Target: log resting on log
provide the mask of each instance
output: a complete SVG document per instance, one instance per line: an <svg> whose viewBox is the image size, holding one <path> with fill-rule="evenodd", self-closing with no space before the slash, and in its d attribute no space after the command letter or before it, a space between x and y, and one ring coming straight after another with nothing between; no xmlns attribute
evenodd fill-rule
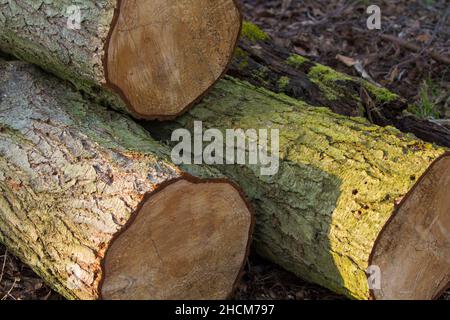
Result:
<svg viewBox="0 0 450 320"><path fill-rule="evenodd" d="M327 107L341 115L366 117L373 123L381 126L392 125L404 132L411 132L423 140L450 148L450 131L448 127L433 122L428 120L420 119L406 111L408 106L406 100L363 79L349 76L335 71L292 52L274 43L266 33L250 22L244 22L243 31L228 74L256 85L278 93L282 93L306 102L312 106Z"/></svg>
<svg viewBox="0 0 450 320"><path fill-rule="evenodd" d="M241 26L241 14L234 0L106 0L98 1L86 0L74 2L67 0L59 1L17 0L0 3L0 49L19 58L36 64L75 84L80 88L96 97L100 95L110 104L141 118L169 118L178 115L191 105L211 87L223 73L232 57ZM77 27L77 15L82 23Z"/></svg>
<svg viewBox="0 0 450 320"><path fill-rule="evenodd" d="M146 131L126 117L86 101L69 86L27 64L20 62L0 62L0 241L60 293L70 299L224 299L230 294L237 280L246 257L252 223L252 216L239 189L225 180L201 180L185 174L167 160L168 150L153 140Z"/></svg>
<svg viewBox="0 0 450 320"><path fill-rule="evenodd" d="M261 165L213 165L229 178L240 184L255 206L257 216L254 239L255 247L260 254L303 278L356 299L432 299L450 283L450 196L450 156L446 150L424 142L409 134L404 134L392 127L379 127L362 118L338 115L325 108L312 107L301 101L241 82L231 77L219 82L211 93L201 104L173 122L147 125L154 137L161 141L170 142L172 129L183 128L193 129L194 121L202 121L204 130L213 128L218 129L225 135L225 129L279 129L279 172L273 176L261 176ZM199 166L183 165L184 170L195 173ZM377 271L378 266L381 273L368 278L366 271ZM247 152L256 148L246 143ZM254 141L254 137L248 135L245 139ZM381 290L375 285L381 279ZM260 141L260 146L265 149L264 142Z"/></svg>

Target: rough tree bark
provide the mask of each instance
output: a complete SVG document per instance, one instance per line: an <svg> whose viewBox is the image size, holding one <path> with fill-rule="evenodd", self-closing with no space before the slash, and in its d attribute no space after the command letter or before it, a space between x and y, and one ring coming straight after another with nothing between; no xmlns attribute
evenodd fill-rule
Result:
<svg viewBox="0 0 450 320"><path fill-rule="evenodd" d="M68 1L13 0L0 2L0 49L22 59L36 64L75 84L80 88L96 97L100 95L113 106L141 118L168 118L176 116L190 106L211 87L223 73L232 56L241 26L241 15L234 0L137 0ZM81 18L81 24L77 27L77 17Z"/></svg>
<svg viewBox="0 0 450 320"><path fill-rule="evenodd" d="M232 63L228 72L232 76L278 93L282 93L306 102L312 106L327 107L341 115L366 117L371 122L381 126L392 125L404 132L411 132L421 139L450 148L450 131L448 127L428 120L421 119L407 112L407 102L402 98L363 79L345 75L325 66L316 63L275 44L269 36L252 23L244 22L242 34Z"/></svg>
<svg viewBox="0 0 450 320"><path fill-rule="evenodd" d="M168 150L153 140L148 133L126 117L86 101L69 86L25 63L1 61L0 66L0 241L32 268L56 290L67 298L92 299L207 299L226 298L232 291L246 257L252 224L252 216L239 189L225 180L201 180L185 174L167 159Z"/></svg>
<svg viewBox="0 0 450 320"><path fill-rule="evenodd" d="M279 129L280 139L279 172L273 176L261 176L261 165L213 165L229 178L239 183L256 207L255 247L260 254L303 278L354 298L365 299L373 297L379 299L431 299L450 282L449 245L450 219L448 215L450 208L450 155L443 149L426 143L389 126L383 128L372 124L365 119L337 115L325 108L312 107L301 101L229 78L219 82L209 96L197 107L175 121L167 124L149 124L148 129L161 141L170 141L173 128L188 128L192 131L194 120L202 121L204 129L218 128L225 136L225 129ZM369 280L376 290L380 278L382 290L369 291ZM196 166L184 165L185 170L196 172ZM368 268L375 274L368 278L366 272ZM378 266L381 270L381 278L376 275ZM252 150L247 142L246 151Z"/></svg>

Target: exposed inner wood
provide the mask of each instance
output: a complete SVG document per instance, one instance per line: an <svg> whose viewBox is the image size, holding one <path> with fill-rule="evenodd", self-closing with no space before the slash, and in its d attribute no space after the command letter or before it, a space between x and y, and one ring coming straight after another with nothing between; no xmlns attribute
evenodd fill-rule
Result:
<svg viewBox="0 0 450 320"><path fill-rule="evenodd" d="M101 290L103 299L203 299L207 297L215 299L225 299L231 292L245 260L252 220L246 204L237 190L228 183L202 183L198 184L184 180L180 180L151 195L146 201L129 227L114 240L106 255L104 265L105 277Z"/></svg>
<svg viewBox="0 0 450 320"><path fill-rule="evenodd" d="M145 118L169 117L177 115L190 105L215 83L222 74L230 61L239 35L241 20L241 16L234 0L122 0L116 24L110 38L107 55L107 68L109 83L120 90L136 113Z"/></svg>
<svg viewBox="0 0 450 320"><path fill-rule="evenodd" d="M373 293L376 299L433 299L450 284L450 156L445 156L436 161L429 170L403 202L397 213L384 230L374 250L372 265L379 266L381 270L381 290L374 290Z"/></svg>

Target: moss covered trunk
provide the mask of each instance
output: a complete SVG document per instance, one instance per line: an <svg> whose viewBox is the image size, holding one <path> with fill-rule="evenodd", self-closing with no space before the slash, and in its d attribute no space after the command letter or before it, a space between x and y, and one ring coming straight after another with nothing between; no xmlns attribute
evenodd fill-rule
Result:
<svg viewBox="0 0 450 320"><path fill-rule="evenodd" d="M225 129L279 129L279 171L274 175L261 175L262 165L212 165L224 174L241 185L256 207L257 219L255 234L255 247L260 254L303 278L354 298L367 299L370 295L366 273L376 240L389 219L393 216L396 204L411 190L421 176L437 158L445 154L444 150L402 133L393 127L379 127L362 118L353 118L334 114L326 108L311 107L306 103L247 84L229 77L219 83L210 95L197 107L176 121L168 124L152 124L147 127L159 140L169 142L174 129L188 128L192 133L195 121L201 121L204 129L219 129L225 137ZM198 166L182 165L185 170L196 172ZM246 152L251 151L247 142ZM259 140L260 146L264 148L264 143Z"/></svg>
<svg viewBox="0 0 450 320"><path fill-rule="evenodd" d="M230 293L245 259L251 226L251 216L237 189L224 181L210 181L206 187L214 191L210 195L192 176L188 177L167 158L169 150L152 139L147 132L128 118L87 101L68 85L25 63L0 61L0 241L35 271L56 290L67 298L90 299L116 297L138 299L180 298L185 299L226 298ZM162 209L152 191L169 196L170 188L182 188L189 195L183 207L195 206L196 213L170 204L175 210L163 210L165 214L151 218L152 232L141 228L147 224L139 222L138 243L127 242L126 254L134 253L134 249L152 242L128 262L119 249L113 249L114 257L103 266L113 240L127 230L126 237L130 237L132 223L148 215L143 213L148 202L152 213ZM125 277L127 272L137 272L135 261L145 261L137 267L143 268L145 280ZM133 290L135 285L150 287L143 290ZM175 193L178 203L182 204L183 196ZM234 207L220 206L224 199ZM206 201L214 203L209 207L200 204ZM112 280L106 281L110 267ZM196 197L197 188L203 193ZM173 222L175 214L179 224ZM121 269L114 264L121 262ZM191 199L198 199L189 205Z"/></svg>
<svg viewBox="0 0 450 320"><path fill-rule="evenodd" d="M410 132L426 141L450 147L450 131L445 127L430 121L420 119L413 115L406 112L408 106L406 100L388 90L379 87L366 80L346 75L296 54L274 43L269 36L252 23L245 22L241 38L228 74L277 93L282 93L306 102L312 106L327 107L336 113L343 115L365 117L373 123L381 126L392 125L404 132Z"/></svg>

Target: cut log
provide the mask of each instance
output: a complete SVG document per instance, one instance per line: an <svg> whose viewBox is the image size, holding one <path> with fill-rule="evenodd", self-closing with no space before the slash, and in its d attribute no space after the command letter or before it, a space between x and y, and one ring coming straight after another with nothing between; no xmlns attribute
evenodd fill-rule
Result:
<svg viewBox="0 0 450 320"><path fill-rule="evenodd" d="M253 202L256 210L255 247L260 254L303 278L356 299L432 299L450 283L450 196L450 155L445 150L402 133L393 127L379 127L362 118L337 115L325 108L313 108L301 101L228 78L219 82L209 96L198 106L174 122L147 125L149 129L159 141L170 141L173 129L188 128L192 134L195 121L202 121L203 130L217 129L225 136L225 129L279 129L279 156L272 154L279 162L279 171L273 176L261 175L265 165L249 165L249 154L244 165L211 165L239 184ZM250 146L255 137L247 133L245 150L249 153L258 148ZM195 173L197 166L186 164L180 167ZM259 141L259 148L267 149L262 135Z"/></svg>
<svg viewBox="0 0 450 320"><path fill-rule="evenodd" d="M242 35L228 74L256 85L278 93L282 93L306 102L312 106L327 107L341 115L365 117L375 124L382 126L391 125L404 132L409 132L426 141L450 148L450 130L446 127L427 120L421 119L406 112L408 106L406 101L401 97L360 78L353 77L340 73L292 52L274 43L269 36L255 25L245 21Z"/></svg>
<svg viewBox="0 0 450 320"><path fill-rule="evenodd" d="M83 0L71 5L63 1L52 1L38 2L19 0L0 4L0 49L17 57L36 64L75 84L80 88L96 97L101 93L110 104L141 118L171 118L181 113L190 106L210 88L224 72L231 59L241 27L241 15L234 0L105 0L101 1Z"/></svg>
<svg viewBox="0 0 450 320"><path fill-rule="evenodd" d="M304 101L313 106L327 107L336 113L349 116L365 116L370 117L380 125L385 125L389 123L391 118L398 116L407 108L407 102L402 98L384 88L380 88L366 80L340 73L326 66L316 63L309 59L294 53L285 48L278 45L272 41L269 35L265 33L257 26L249 22L244 22L243 29L234 58L228 73L234 77L247 81L259 87L263 87L277 93L283 93L287 95ZM367 100L371 100L371 105L367 106Z"/></svg>
<svg viewBox="0 0 450 320"><path fill-rule="evenodd" d="M126 117L86 101L68 85L22 62L0 62L0 241L55 289L69 299L224 299L231 293L246 258L252 224L252 216L239 189L225 180L201 180L184 173L167 160L168 149L155 142L148 133Z"/></svg>

